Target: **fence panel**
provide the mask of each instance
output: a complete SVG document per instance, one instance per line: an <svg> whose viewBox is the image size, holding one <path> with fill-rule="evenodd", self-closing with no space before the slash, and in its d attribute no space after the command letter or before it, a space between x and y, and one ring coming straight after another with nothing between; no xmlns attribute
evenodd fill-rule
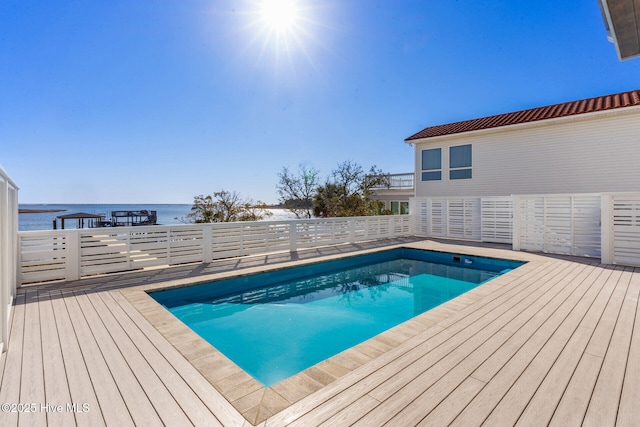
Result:
<svg viewBox="0 0 640 427"><path fill-rule="evenodd" d="M509 196L507 197L483 197L480 202L481 206L481 239L483 242L506 243L511 244L513 239L513 198Z"/></svg>
<svg viewBox="0 0 640 427"><path fill-rule="evenodd" d="M517 211L519 228L515 231L519 234L520 249L535 251L544 251L544 197L530 197L521 196L517 198Z"/></svg>
<svg viewBox="0 0 640 427"><path fill-rule="evenodd" d="M204 236L203 231L206 227L196 226L182 226L180 227L171 227L169 230L169 249L168 256L171 264L180 264L194 262L204 262Z"/></svg>
<svg viewBox="0 0 640 427"><path fill-rule="evenodd" d="M610 207L612 222L612 233L613 242L612 259L613 263L634 266L640 266L640 195L635 194L633 195L612 195Z"/></svg>
<svg viewBox="0 0 640 427"><path fill-rule="evenodd" d="M429 216L429 208L430 202L428 198L423 197L419 198L412 198L410 203L412 204L410 208L414 221L414 230L416 235L425 237L430 235Z"/></svg>
<svg viewBox="0 0 640 427"><path fill-rule="evenodd" d="M430 209L428 213L429 217L430 231L429 235L436 237L448 237L447 228L447 208L448 204L446 199L440 198L431 198Z"/></svg>
<svg viewBox="0 0 640 427"><path fill-rule="evenodd" d="M573 197L573 254L583 256L597 257L601 256L602 251L601 236L601 195L577 195Z"/></svg>
<svg viewBox="0 0 640 427"><path fill-rule="evenodd" d="M600 207L600 195L585 194L581 195L517 196L518 209L517 214L519 249L551 253L584 256L600 256L601 252Z"/></svg>
<svg viewBox="0 0 640 427"><path fill-rule="evenodd" d="M37 282L44 280L61 280L66 278L66 266L68 255L67 246L68 234L64 233L59 233L53 236L48 233L41 233L36 232L22 237L21 241L20 268L23 283Z"/></svg>
<svg viewBox="0 0 640 427"><path fill-rule="evenodd" d="M350 241L350 227L348 218L332 218L330 219L316 220L301 222L296 224L296 232L297 246L301 248L306 248L324 245L328 245L346 243ZM363 223L363 227L358 231L362 238L367 238L371 233L369 227L369 223Z"/></svg>
<svg viewBox="0 0 640 427"><path fill-rule="evenodd" d="M79 241L80 249L80 276L99 274L111 272L125 271L131 269L129 241L129 227L116 228L99 228L80 232L80 237Z"/></svg>
<svg viewBox="0 0 640 427"><path fill-rule="evenodd" d="M480 198L451 198L447 200L447 212L448 232L447 237L470 240L481 240L481 223Z"/></svg>

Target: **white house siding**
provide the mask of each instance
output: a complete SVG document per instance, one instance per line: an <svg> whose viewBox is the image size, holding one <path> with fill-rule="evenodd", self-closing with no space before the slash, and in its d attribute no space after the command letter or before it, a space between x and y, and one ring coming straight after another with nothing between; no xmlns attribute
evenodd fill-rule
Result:
<svg viewBox="0 0 640 427"><path fill-rule="evenodd" d="M379 190L374 192L374 193L371 197L372 200L378 200L384 202L387 209L391 209L391 202L395 201L402 202L409 202L411 197L414 195L413 190Z"/></svg>
<svg viewBox="0 0 640 427"><path fill-rule="evenodd" d="M432 138L415 141L416 197L487 196L501 196L519 194L596 193L605 192L640 192L640 108L632 107L611 112L596 113L500 128ZM449 180L449 147L472 143L472 179ZM422 182L421 177L421 150L442 147L442 180Z"/></svg>

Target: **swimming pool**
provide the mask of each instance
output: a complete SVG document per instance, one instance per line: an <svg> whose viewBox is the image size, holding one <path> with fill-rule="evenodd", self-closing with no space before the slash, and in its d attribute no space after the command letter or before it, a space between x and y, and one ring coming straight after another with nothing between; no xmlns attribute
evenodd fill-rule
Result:
<svg viewBox="0 0 640 427"><path fill-rule="evenodd" d="M223 280L181 288L152 292L151 296L190 328L266 387L270 386L428 310L523 264L519 262L405 248L400 248L360 256Z"/></svg>

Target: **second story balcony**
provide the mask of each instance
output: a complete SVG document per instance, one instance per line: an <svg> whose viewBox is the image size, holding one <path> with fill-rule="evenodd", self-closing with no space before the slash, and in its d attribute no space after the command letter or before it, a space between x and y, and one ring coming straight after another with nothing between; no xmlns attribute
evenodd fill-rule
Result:
<svg viewBox="0 0 640 427"><path fill-rule="evenodd" d="M410 190L414 189L414 173L401 173L399 174L387 174L388 182L388 186L384 185L376 186L371 189L376 190Z"/></svg>

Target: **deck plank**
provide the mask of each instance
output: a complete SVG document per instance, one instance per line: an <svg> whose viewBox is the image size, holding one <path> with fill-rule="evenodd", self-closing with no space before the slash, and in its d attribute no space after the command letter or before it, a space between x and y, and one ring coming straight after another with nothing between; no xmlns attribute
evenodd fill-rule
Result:
<svg viewBox="0 0 640 427"><path fill-rule="evenodd" d="M487 381L487 385L459 415L452 424L461 426L468 425L480 425L490 416L493 410L534 358L542 349L563 318L563 312L557 310L567 299L571 305L571 294L576 298L580 295L574 293L580 282L584 279L584 275L592 273L587 269L571 276L564 276L560 286L565 288L559 299L541 309L534 318L538 321L529 321L522 325L507 344L497 352L473 374L474 378ZM511 417L517 409L513 407L507 407L508 414L503 415Z"/></svg>
<svg viewBox="0 0 640 427"><path fill-rule="evenodd" d="M598 304L599 298L608 297L614 289L615 281L609 279L613 270L601 268L600 274L581 302L585 304L591 301L588 310L582 319L574 334L569 340L556 361L529 403L518 421L518 425L527 425L532 426L549 423L559 402L592 335L593 329L584 325L592 325L592 318L599 318L604 307Z"/></svg>
<svg viewBox="0 0 640 427"><path fill-rule="evenodd" d="M26 292L25 312L24 343L22 373L20 385L20 403L33 405L28 412L20 412L18 415L18 424L26 426L34 426L46 424L46 411L41 408L46 404L44 388L43 363L43 358L40 327L40 319L37 300L37 293L35 290Z"/></svg>
<svg viewBox="0 0 640 427"><path fill-rule="evenodd" d="M485 383L470 376L468 376L459 386L437 405L434 410L430 411L427 416L422 419L417 425L422 427L433 426L442 426L449 425L460 411L476 396L485 385ZM423 415L417 412L416 419Z"/></svg>
<svg viewBox="0 0 640 427"><path fill-rule="evenodd" d="M117 292L109 293L120 306L130 319L147 337L188 384L205 405L213 412L221 425L228 426L242 426L245 420L219 393L175 348L136 310L131 305L121 293Z"/></svg>
<svg viewBox="0 0 640 427"><path fill-rule="evenodd" d="M553 314L543 314L547 319L544 325L535 333L544 335L548 340L510 388L485 422L489 425L514 425L517 421L533 395L556 362L566 343L570 343L579 324L587 313L592 302L600 289L591 281L584 284L576 278L574 282L575 290ZM596 278L598 270L594 271ZM585 336L583 342L587 341ZM587 299L583 297L587 294ZM579 342L581 337L577 337Z"/></svg>
<svg viewBox="0 0 640 427"><path fill-rule="evenodd" d="M64 300L60 292L51 292L49 297L60 342L63 361L71 399L70 403L81 405L87 404L89 412L76 412L75 419L78 426L98 426L105 425L104 418L94 387L77 338Z"/></svg>
<svg viewBox="0 0 640 427"><path fill-rule="evenodd" d="M90 377L104 418L106 423L122 426L133 426L134 422L127 406L117 386L102 352L85 318L79 303L74 296L70 295L63 299L67 309Z"/></svg>
<svg viewBox="0 0 640 427"><path fill-rule="evenodd" d="M48 292L38 296L38 303L40 314L42 348L46 351L46 355L43 359L43 365L45 392L45 401L50 404L63 406L64 410L60 412L50 412L46 414L48 425L65 426L75 426L76 424L74 412L68 411L67 404L72 404L69 388L69 382L67 378L63 355L50 297Z"/></svg>
<svg viewBox="0 0 640 427"><path fill-rule="evenodd" d="M144 392L144 397L148 398L157 414L164 424L186 426L191 423L174 398L145 359L140 353L136 345L122 329L120 325L97 293L90 293L86 295L97 314L102 321L106 330L111 336L113 345L117 348L129 367L131 374L137 381L141 388L138 392ZM132 377L127 380L132 382Z"/></svg>
<svg viewBox="0 0 640 427"><path fill-rule="evenodd" d="M631 281L632 275L630 271L626 271L620 279L622 286L626 283L627 291L621 306L597 382L588 408L584 425L591 426L614 425L616 421L627 361L632 336L634 320L640 288L640 281Z"/></svg>
<svg viewBox="0 0 640 427"><path fill-rule="evenodd" d="M605 286L592 306L589 314L580 325L587 328L594 328L588 344L564 392L550 421L550 425L564 426L569 425L582 425L603 361L603 357L589 353L589 346L595 339L602 340L607 336L601 332L605 329L609 330L608 342L611 336L612 328L611 322L599 323L602 319L610 315L612 311L618 311L627 290L627 284L622 281L622 269L618 267L610 275ZM601 344L597 344L594 348L602 348Z"/></svg>
<svg viewBox="0 0 640 427"><path fill-rule="evenodd" d="M119 349L99 315L91 303L87 294L83 292L76 294L76 299L99 348L125 404L128 408L135 425L161 425L161 420L156 410L146 395L138 380Z"/></svg>
<svg viewBox="0 0 640 427"><path fill-rule="evenodd" d="M150 365L142 368L147 372L150 368L159 378L180 407L194 425L219 425L218 420L197 396L175 369L163 356L144 333L134 324L125 320L129 318L114 299L110 292L101 292L99 296L126 333L128 338L139 350L143 359ZM141 371L135 370L137 376ZM143 360L138 360L139 365Z"/></svg>
<svg viewBox="0 0 640 427"><path fill-rule="evenodd" d="M368 395L364 395L355 401L353 405L337 413L328 419L322 422L318 422L315 424L325 427L340 427L350 425L353 421L358 419L380 404L380 402Z"/></svg>
<svg viewBox="0 0 640 427"><path fill-rule="evenodd" d="M626 369L618 413L617 425L632 425L640 420L640 405L638 405L638 396L640 396L640 298L636 297L635 306L635 323L633 327L633 333L629 349L629 353L626 365ZM636 268L630 286L637 288L640 280L640 269Z"/></svg>

